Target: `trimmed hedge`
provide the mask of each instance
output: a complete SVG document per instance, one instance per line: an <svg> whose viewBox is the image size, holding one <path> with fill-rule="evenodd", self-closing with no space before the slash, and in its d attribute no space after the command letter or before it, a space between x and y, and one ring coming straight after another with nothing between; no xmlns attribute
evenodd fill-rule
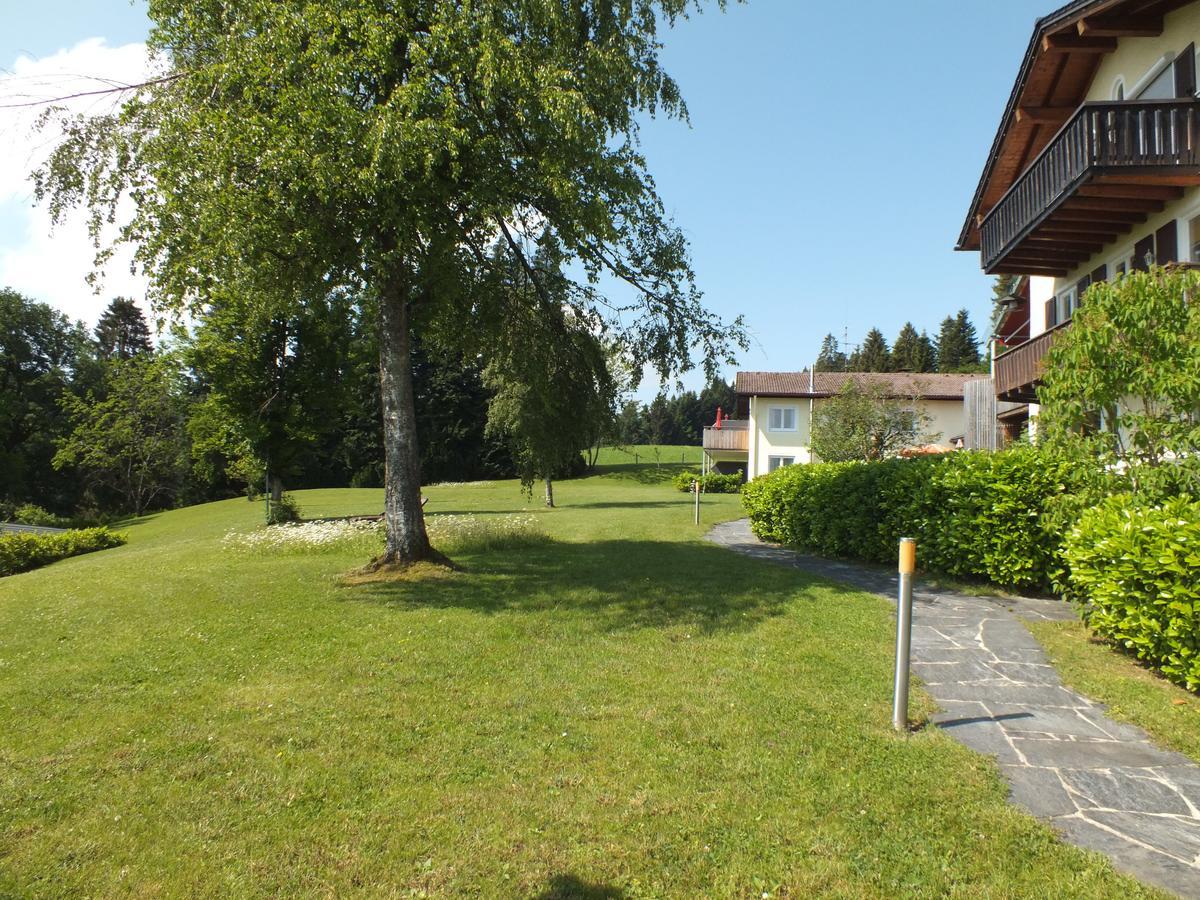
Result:
<svg viewBox="0 0 1200 900"><path fill-rule="evenodd" d="M1083 620L1102 638L1121 647L1162 672L1169 679L1191 690L1200 689L1200 503L1182 497L1158 506L1141 506L1128 495L1113 497L1083 514L1065 540L1063 555L1069 569L1068 581L1070 597L1083 602Z"/></svg>
<svg viewBox="0 0 1200 900"><path fill-rule="evenodd" d="M741 492L743 485L743 478L741 472L733 474L723 474L716 472L711 472L704 476L697 472L682 472L672 478L675 488L682 492L690 492L692 481L699 481L703 483L703 490L708 493L725 494L735 494Z"/></svg>
<svg viewBox="0 0 1200 900"><path fill-rule="evenodd" d="M37 568L65 558L118 546L125 544L127 539L124 534L112 532L106 526L69 531L57 534L11 533L0 534L0 576L6 576Z"/></svg>
<svg viewBox="0 0 1200 900"><path fill-rule="evenodd" d="M1081 474L1072 463L1025 446L997 453L969 452L908 460L894 459L880 462L826 463L786 467L746 485L742 495L755 532L761 538L830 556L894 563L900 537L916 538L921 568L960 577L985 579L1003 587L1048 589L1055 573L1062 536L1046 519L1054 502L1068 493Z"/></svg>

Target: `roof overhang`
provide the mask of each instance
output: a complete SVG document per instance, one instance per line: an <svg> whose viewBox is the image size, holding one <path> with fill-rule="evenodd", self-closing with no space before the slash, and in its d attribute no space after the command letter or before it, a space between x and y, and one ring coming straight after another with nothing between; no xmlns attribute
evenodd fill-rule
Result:
<svg viewBox="0 0 1200 900"><path fill-rule="evenodd" d="M1143 37L1161 34L1165 15L1196 0L1075 0L1037 21L955 249L969 251L980 250L980 226L985 216L1085 100L1103 56L1115 50L1120 37Z"/></svg>

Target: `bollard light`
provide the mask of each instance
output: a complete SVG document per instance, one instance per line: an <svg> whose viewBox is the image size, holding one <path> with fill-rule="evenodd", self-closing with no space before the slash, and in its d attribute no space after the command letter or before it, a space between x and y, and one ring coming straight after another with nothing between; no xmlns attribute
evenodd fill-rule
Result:
<svg viewBox="0 0 1200 900"><path fill-rule="evenodd" d="M912 596L913 578L916 566L916 541L910 538L901 538L899 546L899 594L898 598L893 713L893 727L900 732L907 732L910 658L912 622Z"/></svg>

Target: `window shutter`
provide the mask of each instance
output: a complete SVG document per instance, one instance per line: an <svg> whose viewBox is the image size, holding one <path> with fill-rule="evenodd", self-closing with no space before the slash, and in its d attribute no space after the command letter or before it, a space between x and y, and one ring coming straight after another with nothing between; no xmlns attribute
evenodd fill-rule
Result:
<svg viewBox="0 0 1200 900"><path fill-rule="evenodd" d="M1179 54L1174 63L1175 93L1176 98L1191 98L1195 96L1197 87L1196 78L1196 51L1195 44L1191 43Z"/></svg>
<svg viewBox="0 0 1200 900"><path fill-rule="evenodd" d="M1045 324L1046 330L1058 324L1057 307L1057 298L1052 298L1045 303Z"/></svg>
<svg viewBox="0 0 1200 900"><path fill-rule="evenodd" d="M1155 240L1157 249L1156 256L1156 262L1160 265L1165 265L1178 261L1177 225L1175 221L1170 221L1155 233Z"/></svg>
<svg viewBox="0 0 1200 900"><path fill-rule="evenodd" d="M1090 282L1093 284L1107 281L1108 277L1107 269L1107 265L1103 264L1090 274Z"/></svg>
<svg viewBox="0 0 1200 900"><path fill-rule="evenodd" d="M1149 267L1146 260L1148 255L1153 257L1155 244L1155 237L1152 233L1136 243L1134 249L1132 264L1132 268L1137 271L1146 271Z"/></svg>

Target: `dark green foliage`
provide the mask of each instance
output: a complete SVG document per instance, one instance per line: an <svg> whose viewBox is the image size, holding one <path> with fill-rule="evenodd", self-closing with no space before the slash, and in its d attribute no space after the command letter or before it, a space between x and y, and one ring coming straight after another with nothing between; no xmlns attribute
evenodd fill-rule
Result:
<svg viewBox="0 0 1200 900"><path fill-rule="evenodd" d="M935 351L932 343L924 332L918 334L912 323L905 323L894 344L891 357L892 370L898 372L926 373L935 371Z"/></svg>
<svg viewBox="0 0 1200 900"><path fill-rule="evenodd" d="M20 533L0 534L0 577L34 569L68 557L115 547L126 543L126 536L121 533L111 532L107 527L98 527L53 534L36 534Z"/></svg>
<svg viewBox="0 0 1200 900"><path fill-rule="evenodd" d="M1191 690L1200 690L1200 503L1182 496L1159 506L1149 506L1128 495L1113 497L1084 514L1065 540L1063 555L1069 570L1069 594L1080 601L1084 621L1101 637L1158 669L1169 679Z"/></svg>
<svg viewBox="0 0 1200 900"><path fill-rule="evenodd" d="M852 353L848 365L849 371L860 372L886 372L891 371L892 362L891 355L887 342L879 328L872 328L867 334L861 346Z"/></svg>
<svg viewBox="0 0 1200 900"><path fill-rule="evenodd" d="M701 482L704 492L718 494L735 494L741 492L744 482L743 472L729 474L724 474L717 472L711 472L703 476L698 472L680 472L673 477L672 482L676 489L682 492L691 492L693 482Z"/></svg>
<svg viewBox="0 0 1200 900"><path fill-rule="evenodd" d="M134 301L118 297L113 300L100 318L94 331L97 353L102 359L126 360L139 353L149 353L153 351L150 332L142 313Z"/></svg>
<svg viewBox="0 0 1200 900"><path fill-rule="evenodd" d="M943 373L971 372L979 370L981 361L978 337L974 326L970 321L968 312L964 307L953 317L947 316L941 326L936 346L937 370Z"/></svg>
<svg viewBox="0 0 1200 900"><path fill-rule="evenodd" d="M16 507L11 517L13 522L27 525L49 527L68 527L70 520L56 515L35 504L27 503Z"/></svg>
<svg viewBox="0 0 1200 900"><path fill-rule="evenodd" d="M267 523L273 525L297 522L301 520L301 515L298 503L293 494L283 493L279 499L270 501Z"/></svg>
<svg viewBox="0 0 1200 900"><path fill-rule="evenodd" d="M836 338L831 333L826 335L822 342L821 348L816 361L816 370L823 372L842 372L847 370L848 362L846 354L841 348Z"/></svg>
<svg viewBox="0 0 1200 900"><path fill-rule="evenodd" d="M703 428L714 424L718 408L727 419L736 413L737 398L733 386L717 378L711 382L701 392L685 391L671 398L661 392L649 405L639 406L634 400L625 403L616 416L609 442L624 445L656 444L678 446L700 446Z"/></svg>
<svg viewBox="0 0 1200 900"><path fill-rule="evenodd" d="M1005 587L1045 589L1051 585L1062 534L1045 515L1055 499L1068 492L1080 474L1070 465L1025 446L998 453L958 453L941 457L864 463L832 463L787 467L747 485L742 494L756 533L763 538L827 555L893 563L900 536L917 538L919 562L924 570L968 578L985 579Z"/></svg>

